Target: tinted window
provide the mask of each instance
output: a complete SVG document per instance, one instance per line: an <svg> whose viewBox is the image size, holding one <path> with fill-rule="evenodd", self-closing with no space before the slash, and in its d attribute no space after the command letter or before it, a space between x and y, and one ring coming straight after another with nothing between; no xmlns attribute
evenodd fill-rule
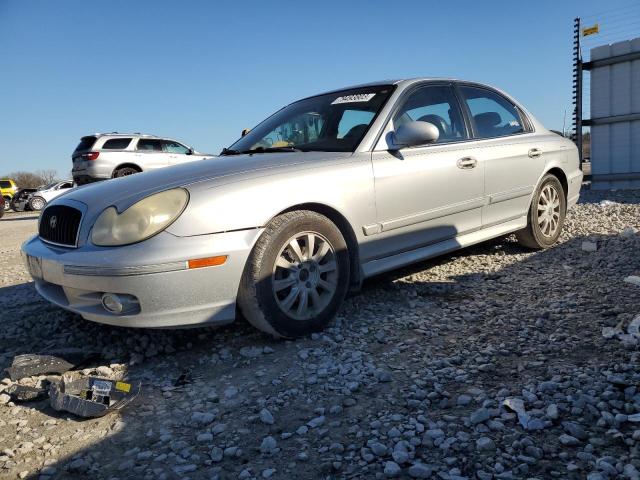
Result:
<svg viewBox="0 0 640 480"><path fill-rule="evenodd" d="M12 186L10 182L8 181L0 181L0 188L4 189L11 188Z"/></svg>
<svg viewBox="0 0 640 480"><path fill-rule="evenodd" d="M451 88L447 86L427 86L420 89L411 94L393 118L394 129L405 123L412 121L422 121L431 123L437 127L439 131L438 143L450 142L466 138L466 134L459 106Z"/></svg>
<svg viewBox="0 0 640 480"><path fill-rule="evenodd" d="M96 140L96 136L85 136L87 137L82 137L80 142L76 148L75 151L77 151L90 150L93 146Z"/></svg>
<svg viewBox="0 0 640 480"><path fill-rule="evenodd" d="M162 152L162 141L153 139L140 139L137 144L137 150L148 151L155 151Z"/></svg>
<svg viewBox="0 0 640 480"><path fill-rule="evenodd" d="M126 149L129 145L132 139L130 138L115 138L107 140L103 145L101 149L113 149L115 150Z"/></svg>
<svg viewBox="0 0 640 480"><path fill-rule="evenodd" d="M460 90L469 108L474 125L474 129L477 137L482 138L487 138L511 135L524 132L520 117L515 106L503 97L489 90L481 88L462 86Z"/></svg>
<svg viewBox="0 0 640 480"><path fill-rule="evenodd" d="M163 140L164 149L166 152L178 154L185 154L188 152L188 148L183 145L173 141L165 140L164 142Z"/></svg>

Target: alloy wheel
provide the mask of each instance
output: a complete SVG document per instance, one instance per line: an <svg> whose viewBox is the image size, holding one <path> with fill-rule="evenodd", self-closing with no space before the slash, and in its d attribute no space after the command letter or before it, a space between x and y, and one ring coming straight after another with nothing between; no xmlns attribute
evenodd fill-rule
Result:
<svg viewBox="0 0 640 480"><path fill-rule="evenodd" d="M290 238L284 245L277 257L273 268L272 277L273 292L278 306L284 314L295 320L307 320L321 313L331 301L336 291L338 284L338 269L335 249L325 237L315 232L301 232Z"/></svg>
<svg viewBox="0 0 640 480"><path fill-rule="evenodd" d="M538 223L541 233L547 237L553 237L556 233L560 224L560 210L561 206L559 193L553 184L546 184L540 193L537 206L538 214Z"/></svg>

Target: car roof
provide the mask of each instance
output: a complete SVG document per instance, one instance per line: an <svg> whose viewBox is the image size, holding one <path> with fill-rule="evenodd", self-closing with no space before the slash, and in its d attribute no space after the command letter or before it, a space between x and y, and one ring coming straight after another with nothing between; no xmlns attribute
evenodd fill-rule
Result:
<svg viewBox="0 0 640 480"><path fill-rule="evenodd" d="M85 136L90 137L92 136L97 137L142 137L147 138L162 139L166 137L161 137L154 135L149 134L145 134L138 132L131 133L109 132L103 133L96 133Z"/></svg>
<svg viewBox="0 0 640 480"><path fill-rule="evenodd" d="M475 84L494 88L479 82L463 80L462 79L447 77L414 77L412 78L392 79L375 81L338 88L327 91L306 97L304 98L311 98L316 96L340 92L353 89L389 85L405 85L423 82L461 82Z"/></svg>

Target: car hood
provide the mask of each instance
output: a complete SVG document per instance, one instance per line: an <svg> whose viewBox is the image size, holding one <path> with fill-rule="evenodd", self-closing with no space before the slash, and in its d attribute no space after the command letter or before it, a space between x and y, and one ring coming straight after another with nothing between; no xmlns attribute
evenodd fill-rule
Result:
<svg viewBox="0 0 640 480"><path fill-rule="evenodd" d="M137 201L151 194L177 187L192 187L199 186L210 187L274 173L274 171L287 171L311 167L314 163L332 160L342 160L351 157L352 153L322 152L283 152L246 155L223 156L159 169L152 171L85 185L64 196L64 200L73 200L81 202L88 207L89 211L100 211L113 205L121 212Z"/></svg>

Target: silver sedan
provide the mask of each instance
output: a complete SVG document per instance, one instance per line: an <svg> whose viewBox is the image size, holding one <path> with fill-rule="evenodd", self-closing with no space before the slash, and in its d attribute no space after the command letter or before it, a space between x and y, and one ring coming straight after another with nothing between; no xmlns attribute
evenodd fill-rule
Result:
<svg viewBox="0 0 640 480"><path fill-rule="evenodd" d="M179 327L232 322L238 307L249 323L274 336L291 338L324 328L332 318L349 290L358 288L367 277L513 232L525 248L546 248L557 242L567 209L577 202L582 178L575 144L543 127L519 102L495 88L471 82L443 79L413 79L367 84L313 96L288 105L262 122L215 158L95 184L75 190L51 202L41 214L38 235L25 242L21 250L39 293L47 300L93 321L129 327Z"/></svg>

